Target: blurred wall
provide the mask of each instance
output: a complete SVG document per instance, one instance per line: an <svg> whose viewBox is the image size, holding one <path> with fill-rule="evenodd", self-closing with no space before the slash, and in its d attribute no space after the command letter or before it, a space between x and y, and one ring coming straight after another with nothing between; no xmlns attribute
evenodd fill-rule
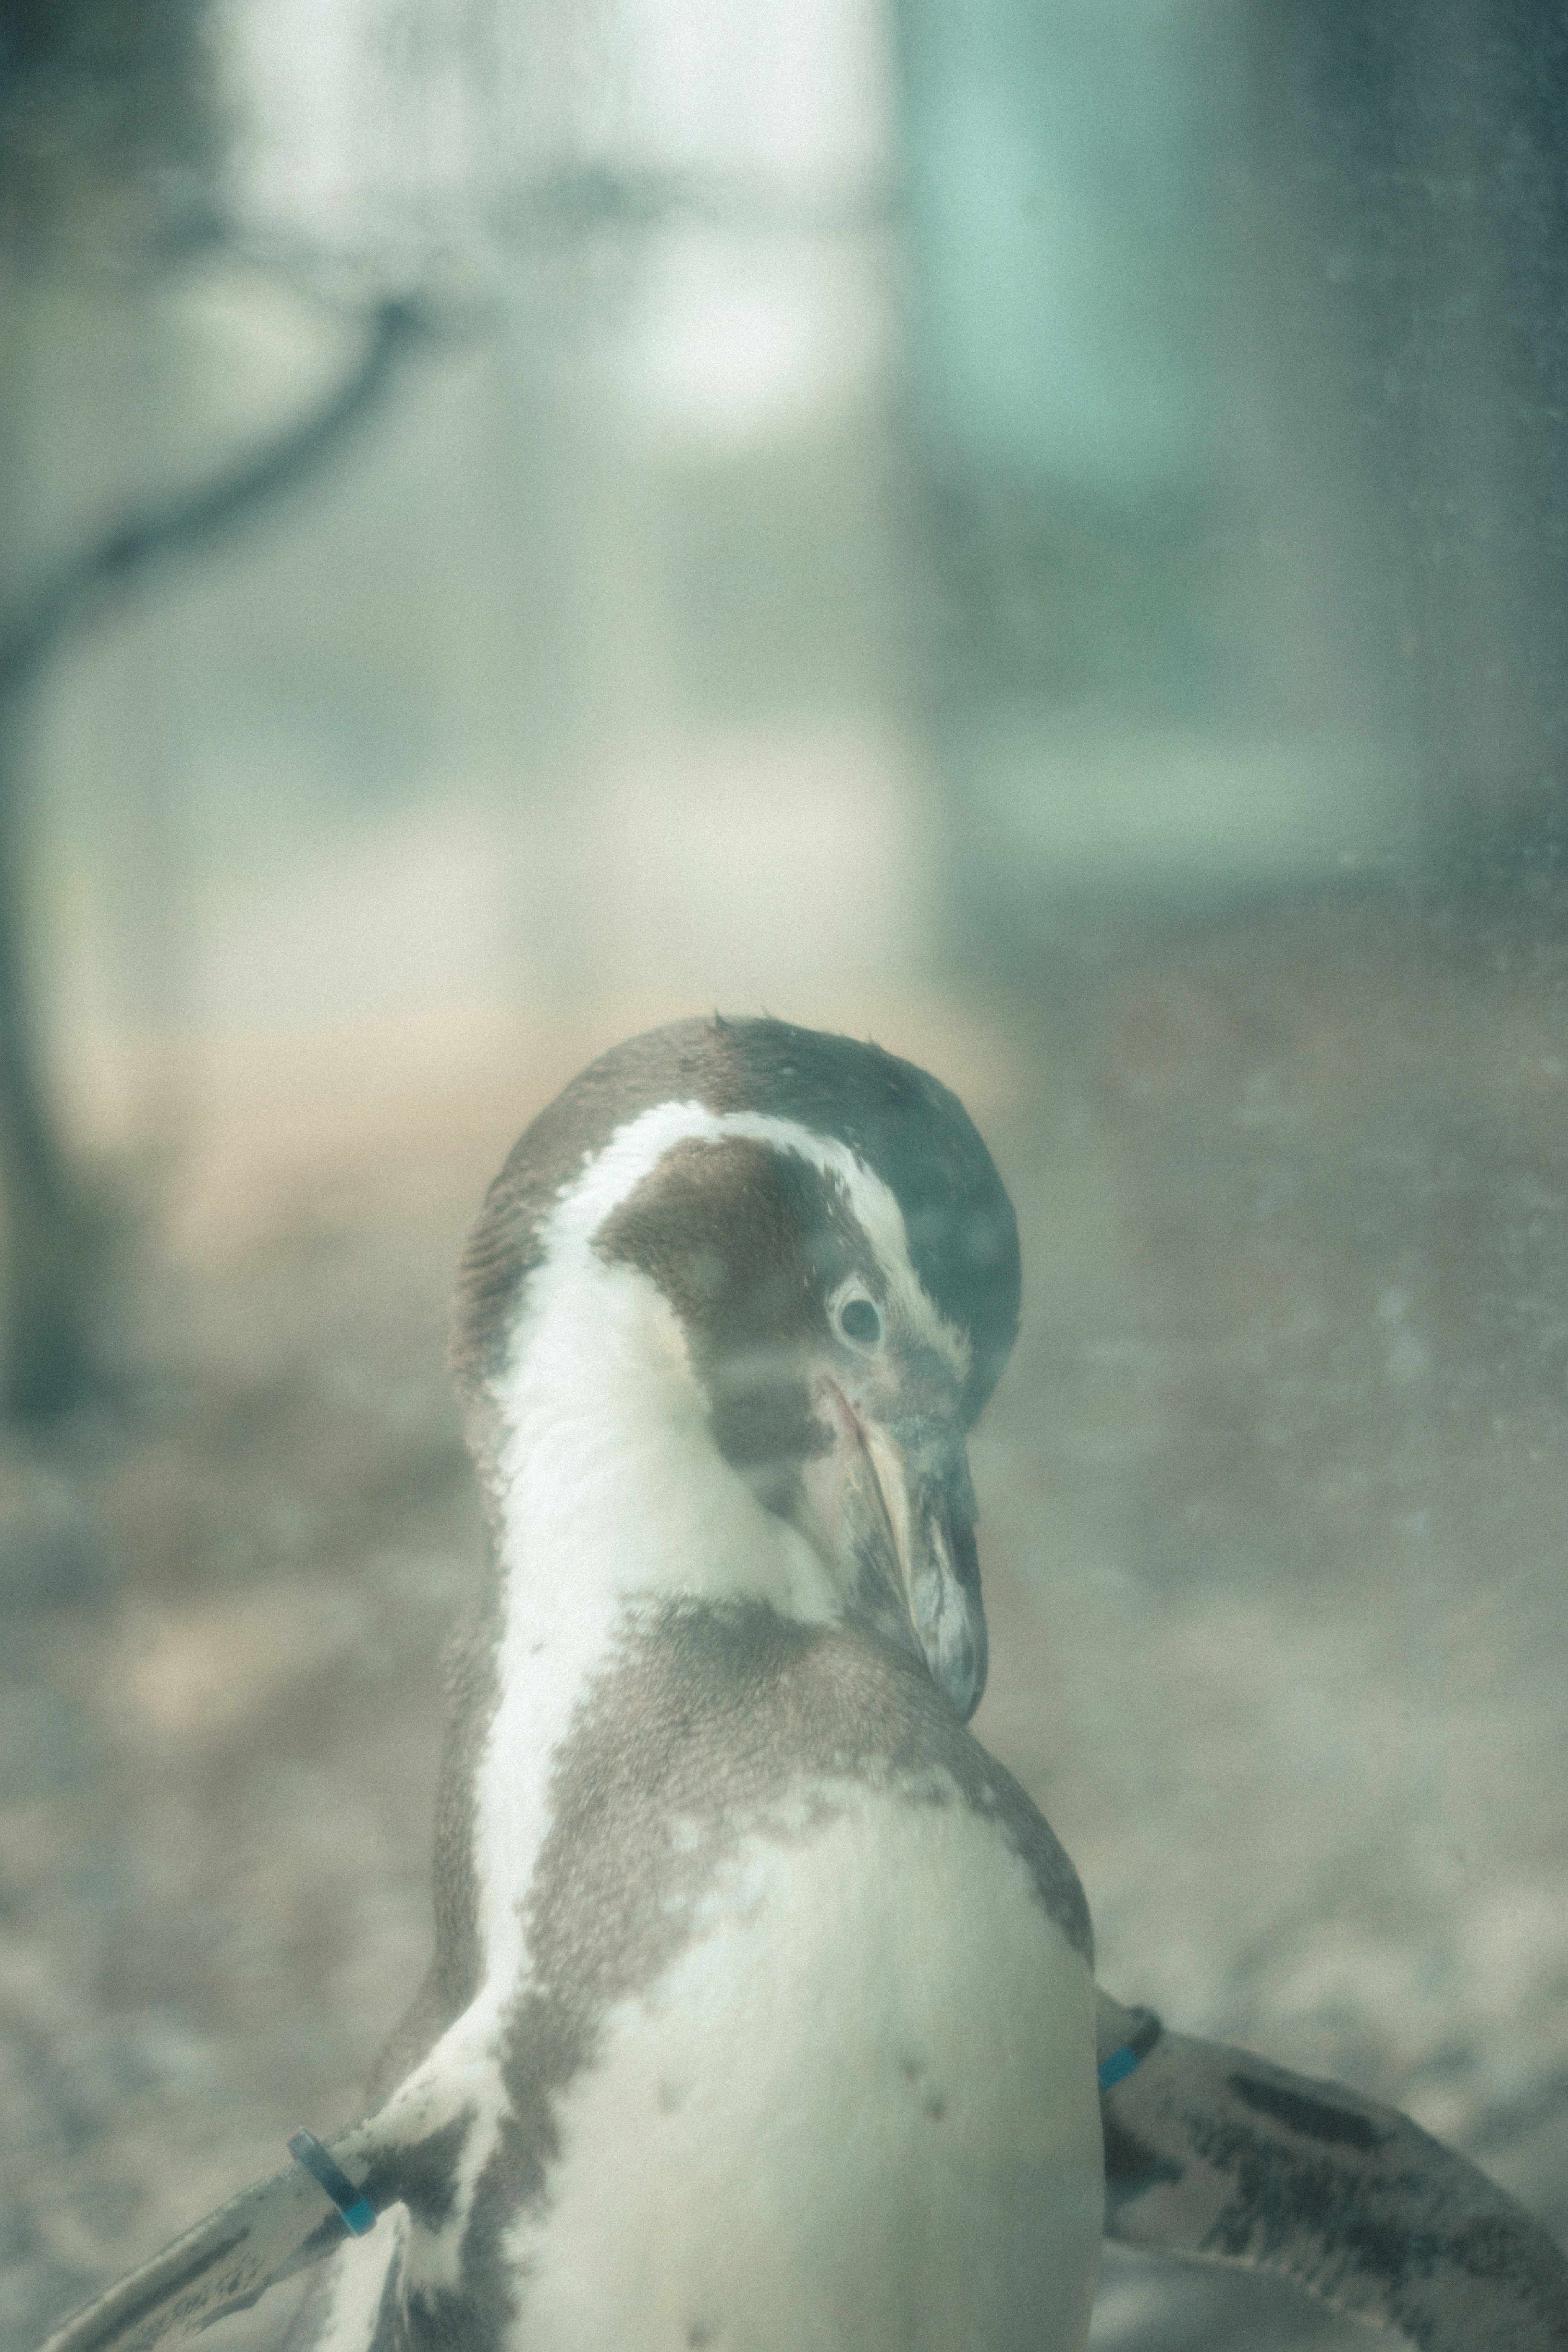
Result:
<svg viewBox="0 0 1568 2352"><path fill-rule="evenodd" d="M8 387L25 516L11 572L19 593L56 551L299 415L353 363L367 291L411 287L433 331L342 458L213 550L165 568L54 666L30 716L40 848L37 908L58 1068L88 1120L147 1081L127 1073L159 1037L416 1021L440 1053L517 1016L622 1026L716 1001L818 1013L880 1005L933 972L934 888L926 801L893 650L902 608L886 421L898 348L889 205L890 107L883 27L862 0L826 0L767 28L723 4L678 18L629 7L563 25L546 9L496 22L497 51L438 12L350 10L326 17L243 8L224 20L229 236L131 269L79 248L13 270Z"/></svg>
<svg viewBox="0 0 1568 2352"><path fill-rule="evenodd" d="M342 465L217 551L170 571L57 667L32 715L47 994L68 1071L124 1066L111 1035L597 1002L605 1028L696 1002L865 1008L942 978L1061 977L1163 908L1228 905L1258 891L1554 858L1562 725L1560 39L1548 9L1447 6L1429 20L1272 0L1064 0L1050 8L827 0L763 21L731 3L481 12L360 0L333 11L240 7L223 16L207 102L222 164L184 165L179 236L105 252L89 236L10 264L0 400L14 462L6 575L19 596L52 551L278 423L350 362L366 295L415 289L437 331Z"/></svg>
<svg viewBox="0 0 1568 2352"><path fill-rule="evenodd" d="M1560 899L1568 625L1565 418L1568 415L1568 222L1564 210L1568 26L1542 0L1451 1L1415 13L1258 0L1248 27L1275 285L1271 329L1276 401L1289 434L1312 448L1347 634L1360 634L1390 731L1405 743L1418 783L1423 851L1436 889L1489 882Z"/></svg>

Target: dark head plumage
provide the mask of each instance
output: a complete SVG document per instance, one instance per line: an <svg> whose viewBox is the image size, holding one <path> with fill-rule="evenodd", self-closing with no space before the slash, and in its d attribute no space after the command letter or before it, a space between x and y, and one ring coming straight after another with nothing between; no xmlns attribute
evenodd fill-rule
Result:
<svg viewBox="0 0 1568 2352"><path fill-rule="evenodd" d="M963 1399L965 1419L974 1421L1005 1364L1018 1325L1021 1276L1016 1215L987 1149L956 1095L921 1069L876 1045L765 1018L713 1018L683 1021L626 1041L588 1066L524 1131L491 1187L465 1253L453 1319L451 1362L470 1406L480 1407L485 1385L500 1370L528 1273L539 1262L539 1223L558 1195L618 1129L659 1104L693 1100L713 1114L754 1113L792 1120L818 1135L839 1138L896 1195L904 1217L912 1267L938 1309L968 1339L973 1359Z"/></svg>

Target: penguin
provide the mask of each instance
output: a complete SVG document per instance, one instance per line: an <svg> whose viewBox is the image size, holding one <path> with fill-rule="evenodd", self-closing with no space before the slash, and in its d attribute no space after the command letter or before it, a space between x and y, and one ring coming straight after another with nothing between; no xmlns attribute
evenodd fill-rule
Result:
<svg viewBox="0 0 1568 2352"><path fill-rule="evenodd" d="M452 1347L494 1533L495 1585L462 1664L438 1810L437 1958L383 2079L439 2152L439 2193L407 2201L400 2247L366 2298L369 2248L324 2293L308 2325L331 2347L855 2346L866 2352L1081 2345L1097 2272L1103 2195L1089 1913L1076 1874L1037 1808L965 1728L985 1681L986 1647L965 1436L1004 1364L1019 1317L1019 1253L1012 1203L958 1098L878 1048L760 1022L687 1024L628 1044L596 1064L526 1133L490 1193L465 1257Z"/></svg>
<svg viewBox="0 0 1568 2352"><path fill-rule="evenodd" d="M765 1020L711 1019L637 1037L595 1062L525 1132L490 1189L463 1259L450 1349L491 1530L489 1578L450 1664L450 1715L436 1811L434 1962L378 2070L368 2114L327 2147L297 2134L293 2166L247 2190L58 2332L45 2352L154 2352L329 2254L289 2334L289 2352L1082 2352L1103 2236L1272 2268L1430 2347L1568 2345L1568 2272L1548 2237L1478 2173L1388 2110L1176 2033L1095 1991L1090 1918L1078 1875L1037 1806L970 1731L988 1657L966 1438L1004 1367L1019 1322L1020 1261L1015 1213L988 1151L956 1095L879 1047Z"/></svg>

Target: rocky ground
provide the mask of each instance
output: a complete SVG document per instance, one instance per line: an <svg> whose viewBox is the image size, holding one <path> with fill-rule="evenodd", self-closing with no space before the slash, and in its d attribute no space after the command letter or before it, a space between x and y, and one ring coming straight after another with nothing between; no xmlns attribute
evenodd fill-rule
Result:
<svg viewBox="0 0 1568 2352"><path fill-rule="evenodd" d="M927 1058L972 1102L1018 1202L1029 1285L1025 1337L974 1445L994 1680L976 1728L1037 1794L1087 1883L1107 1987L1180 2024L1359 2084L1463 2148L1568 2237L1568 942L1481 910L1439 922L1363 896L1293 906L1143 944L1110 961L1065 1017L968 1002L910 1015L885 1041ZM537 1040L467 1095L384 1092L375 1118L257 1088L250 1116L161 1176L116 1345L123 1376L115 1402L0 1452L0 2343L27 2352L49 2323L281 2156L290 2128L338 2125L423 1967L441 1641L475 1577L481 1529L441 1359L445 1302L463 1229L511 1131L604 1036ZM1277 2287L1113 2255L1097 2323L1105 2347L1295 2345L1346 2333ZM274 2347L288 2314L286 2290L205 2339L232 2352Z"/></svg>

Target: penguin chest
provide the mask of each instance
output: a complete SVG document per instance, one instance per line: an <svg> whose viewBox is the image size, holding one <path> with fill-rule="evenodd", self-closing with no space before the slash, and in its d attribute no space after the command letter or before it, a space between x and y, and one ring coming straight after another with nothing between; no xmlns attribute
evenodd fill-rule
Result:
<svg viewBox="0 0 1568 2352"><path fill-rule="evenodd" d="M555 2152L542 2198L509 2231L517 2296L509 2352L721 2346L728 2352L1076 2352L1085 2340L1101 2239L1102 2186L1091 1974L997 1822L966 1805L863 1787L820 1805L810 1826L742 1838L716 1866L680 1947L648 1981L605 2008L584 2063L553 2097Z"/></svg>

